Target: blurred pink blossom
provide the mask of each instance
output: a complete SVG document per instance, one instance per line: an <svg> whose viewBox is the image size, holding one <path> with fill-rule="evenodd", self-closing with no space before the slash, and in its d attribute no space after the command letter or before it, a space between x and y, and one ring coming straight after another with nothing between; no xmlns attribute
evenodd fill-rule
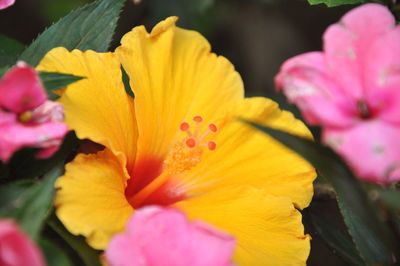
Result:
<svg viewBox="0 0 400 266"><path fill-rule="evenodd" d="M15 67L8 71L0 81L0 159L7 162L16 151L24 147L41 148L37 155L40 158L47 158L56 152L64 137L67 132L67 127L63 122L63 108L60 104L47 100L47 96L36 71L24 63L18 63Z"/></svg>
<svg viewBox="0 0 400 266"><path fill-rule="evenodd" d="M4 220L0 220L0 266L44 266L45 264L44 260L41 253L37 247L18 227L12 220L6 220L2 219Z"/></svg>
<svg viewBox="0 0 400 266"><path fill-rule="evenodd" d="M357 175L365 180L386 184L400 180L400 26L396 26L395 19L386 7L378 4L365 4L347 13L339 23L329 26L324 35L324 51L306 53L287 60L282 66L280 72L275 79L278 87L283 89L288 98L299 107L308 123L322 126L324 143L328 144L346 159Z"/></svg>
<svg viewBox="0 0 400 266"><path fill-rule="evenodd" d="M196 266L204 266L208 265L219 266L225 266L232 265L231 260L235 246L235 241L232 237L220 232L201 222L189 222L184 214L174 209L151 206L137 210L127 225L127 231L113 237L105 254L106 259L110 266L131 266L164 265L185 266L189 265Z"/></svg>
<svg viewBox="0 0 400 266"><path fill-rule="evenodd" d="M14 4L15 2L15 0L0 0L0 10L3 9L4 9Z"/></svg>

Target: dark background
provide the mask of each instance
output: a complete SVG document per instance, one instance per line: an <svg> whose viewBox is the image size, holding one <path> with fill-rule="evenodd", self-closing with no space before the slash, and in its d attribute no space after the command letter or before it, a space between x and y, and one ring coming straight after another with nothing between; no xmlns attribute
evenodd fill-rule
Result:
<svg viewBox="0 0 400 266"><path fill-rule="evenodd" d="M128 0L121 16L118 28L114 40L112 49L117 46L122 35L136 25L143 24L149 29L160 20L170 15L178 15L180 19L177 25L199 31L205 35L213 47L213 51L231 60L243 78L247 96L261 95L269 97L279 102L282 108L291 110L298 116L298 111L287 103L284 97L274 89L273 79L283 61L297 54L314 50L320 50L322 46L321 37L327 26L337 21L351 7L329 8L322 5L310 6L306 0L170 0L148 0L136 1ZM0 11L0 34L16 39L24 44L28 44L41 32L48 26L70 11L92 1L88 0L16 0L16 4L8 9ZM346 263L327 247L315 231L310 218L310 212L316 212L335 224L339 227L343 227L337 208L335 199L327 198L314 198L312 205L304 214L304 221L307 231L313 237L311 255L307 265L346 265Z"/></svg>

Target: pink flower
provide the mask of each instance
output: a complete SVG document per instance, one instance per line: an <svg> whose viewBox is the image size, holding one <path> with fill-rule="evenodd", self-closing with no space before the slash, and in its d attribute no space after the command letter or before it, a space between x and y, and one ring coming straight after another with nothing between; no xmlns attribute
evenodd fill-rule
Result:
<svg viewBox="0 0 400 266"><path fill-rule="evenodd" d="M67 127L63 122L63 107L58 103L47 101L47 96L45 91L35 70L24 63L18 63L17 66L8 71L0 81L0 159L7 162L16 151L25 147L42 148L37 155L40 158L47 158L56 152L64 137L67 132Z"/></svg>
<svg viewBox="0 0 400 266"><path fill-rule="evenodd" d="M366 180L386 184L400 180L400 27L395 25L395 19L386 7L376 4L366 4L351 11L344 16L339 23L329 26L324 35L324 51L306 53L290 59L285 62L276 78L276 85L283 89L289 100L298 105L308 123L322 126L324 143L331 145L337 152L343 156L358 176Z"/></svg>
<svg viewBox="0 0 400 266"><path fill-rule="evenodd" d="M15 2L15 0L0 0L0 10L3 9L4 9L14 4Z"/></svg>
<svg viewBox="0 0 400 266"><path fill-rule="evenodd" d="M150 265L154 266L161 265L188 266L186 265L199 266L204 266L211 265L216 266L231 265L231 258L234 251L235 244L235 240L231 237L220 232L201 222L194 222L190 223L186 218L184 214L175 209L155 207L151 206L137 210L127 225L127 232L115 236L111 241L108 248L105 253L106 259L111 266L145 266Z"/></svg>
<svg viewBox="0 0 400 266"><path fill-rule="evenodd" d="M41 266L45 265L45 263L41 253L37 247L18 227L12 220L0 220L0 265L3 266Z"/></svg>

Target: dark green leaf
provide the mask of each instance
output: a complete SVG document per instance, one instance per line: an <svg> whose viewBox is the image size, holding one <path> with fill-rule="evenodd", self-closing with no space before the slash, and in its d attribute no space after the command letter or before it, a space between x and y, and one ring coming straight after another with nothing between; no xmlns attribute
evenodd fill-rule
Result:
<svg viewBox="0 0 400 266"><path fill-rule="evenodd" d="M388 213L389 218L393 229L396 231L398 236L400 235L400 214L398 210L389 210Z"/></svg>
<svg viewBox="0 0 400 266"><path fill-rule="evenodd" d="M83 5L84 4L93 1L87 0L56 0L58 1L50 0L40 0L40 13L42 18L46 20L47 24L52 22L57 21L64 16L69 13L69 11L77 9Z"/></svg>
<svg viewBox="0 0 400 266"><path fill-rule="evenodd" d="M148 4L150 7L150 17L153 25L159 21L164 19L169 16L179 16L179 24L183 27L195 28L198 31L205 35L209 34L215 19L211 13L215 11L213 8L215 0L169 0L167 5L165 0L149 0Z"/></svg>
<svg viewBox="0 0 400 266"><path fill-rule="evenodd" d="M338 203L342 213L345 222L360 254L367 264L371 264L382 263L387 264L399 261L400 257L398 244L394 238L393 233L380 219L374 207L360 183L353 175L349 169L338 156L331 149L319 145L309 140L294 136L287 133L251 122L246 122L269 135L297 153L312 164L319 172L324 177L332 184L337 194Z"/></svg>
<svg viewBox="0 0 400 266"><path fill-rule="evenodd" d="M379 189L375 191L379 194L378 195L379 199L387 206L392 209L398 211L400 211L400 191L393 190L389 190Z"/></svg>
<svg viewBox="0 0 400 266"><path fill-rule="evenodd" d="M397 4L393 4L391 8L391 10L395 17L397 21L398 24L400 21L400 3L395 3ZM391 0L387 0L389 1Z"/></svg>
<svg viewBox="0 0 400 266"><path fill-rule="evenodd" d="M66 254L54 243L50 240L45 238L42 238L39 240L39 244L43 252L46 259L47 263L48 266L71 266L73 265Z"/></svg>
<svg viewBox="0 0 400 266"><path fill-rule="evenodd" d="M24 45L15 40L9 38L3 35L0 35L0 68L11 65L15 64L19 55L21 54L24 49Z"/></svg>
<svg viewBox="0 0 400 266"><path fill-rule="evenodd" d="M53 214L47 222L50 227L63 239L76 251L84 263L88 266L100 266L100 262L99 259L100 253L92 248L87 244L82 236L75 236L69 233L57 218Z"/></svg>
<svg viewBox="0 0 400 266"><path fill-rule="evenodd" d="M308 0L308 2L312 5L318 4L322 4L322 3L327 5L328 7L332 7L342 5L353 4L357 4L367 2L364 0Z"/></svg>
<svg viewBox="0 0 400 266"><path fill-rule="evenodd" d="M130 84L129 77L125 70L122 66L121 64L121 66L122 78L125 90L127 94L133 98L134 98L134 94L132 88L131 90Z"/></svg>
<svg viewBox="0 0 400 266"><path fill-rule="evenodd" d="M5 164L1 161L0 162L0 180L3 179L8 178L9 174L9 170Z"/></svg>
<svg viewBox="0 0 400 266"><path fill-rule="evenodd" d="M18 152L13 156L8 166L9 174L12 178L32 178L41 176L52 168L56 164L64 162L67 158L69 156L74 153L77 147L79 142L74 132L70 132L65 138L63 143L58 151L51 158L43 160L35 158L37 150L29 149L25 149Z"/></svg>
<svg viewBox="0 0 400 266"><path fill-rule="evenodd" d="M50 27L39 36L22 54L20 59L25 61L34 66L36 66L46 53L53 48L61 46L70 50L75 49L86 50L90 49L102 52L107 50L112 39L119 15L125 0L99 0L72 12Z"/></svg>
<svg viewBox="0 0 400 266"><path fill-rule="evenodd" d="M29 181L26 181L25 185L21 183L8 185L4 187L4 192L10 194L9 198L14 199L10 202L7 202L6 207L7 205L6 212L1 213L2 216L14 218L20 225L34 240L40 232L44 222L52 206L54 190L54 182L62 173L64 167L57 166L44 176L43 180L32 185L29 185ZM5 208L2 204L2 210Z"/></svg>
<svg viewBox="0 0 400 266"><path fill-rule="evenodd" d="M178 15L179 17L186 16L191 16L199 14L205 11L214 5L215 0L193 0L189 1L185 0L170 0L166 6L165 1L161 0L150 0L149 3L152 12L156 13L158 20L172 15Z"/></svg>
<svg viewBox="0 0 400 266"><path fill-rule="evenodd" d="M53 91L59 89L64 88L70 84L78 81L82 79L84 77L73 76L73 75L57 73L47 72L40 72L40 77L46 90L49 97L49 98L53 100L57 98L57 95L54 94Z"/></svg>
<svg viewBox="0 0 400 266"><path fill-rule="evenodd" d="M335 226L330 223L324 219L314 214L311 214L311 219L315 229L328 246L338 255L348 262L351 265L360 265L360 266L364 265L363 261L360 256L351 239L347 237Z"/></svg>
<svg viewBox="0 0 400 266"><path fill-rule="evenodd" d="M189 3L191 3L193 9L197 10L199 12L203 12L209 8L214 5L215 0L193 0Z"/></svg>
<svg viewBox="0 0 400 266"><path fill-rule="evenodd" d="M3 66L5 67L0 67L0 78L6 73L9 68L9 66Z"/></svg>
<svg viewBox="0 0 400 266"><path fill-rule="evenodd" d="M0 187L0 216L4 217L8 215L16 209L20 208L24 198L31 188L39 182L31 179L30 179L28 180L21 180L17 181L1 186Z"/></svg>

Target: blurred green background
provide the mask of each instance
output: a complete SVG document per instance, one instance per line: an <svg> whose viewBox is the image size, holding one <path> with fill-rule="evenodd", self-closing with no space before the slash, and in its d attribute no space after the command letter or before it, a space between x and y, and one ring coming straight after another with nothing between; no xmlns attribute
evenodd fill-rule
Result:
<svg viewBox="0 0 400 266"><path fill-rule="evenodd" d="M118 46L121 36L136 25L144 24L149 29L160 20L171 15L176 15L180 17L178 24L182 27L194 29L205 35L213 47L213 51L228 58L235 66L243 78L247 96L263 95L272 98L279 103L282 108L290 110L299 116L298 111L285 100L284 96L275 90L273 81L274 77L283 61L295 55L312 50L320 50L322 45L321 36L328 25L337 21L351 7L329 8L322 5L316 6L310 6L305 0L155 0L128 0L122 13L112 49ZM69 12L91 1L84 0L16 0L16 4L8 9L0 11L0 33L15 39L25 44L29 44L34 38L48 26ZM328 249L315 231L309 218L309 213L318 213L339 227L344 228L335 201L332 197L316 197L308 211L303 212L307 232L313 236L311 255L307 265L347 265L329 249Z"/></svg>

